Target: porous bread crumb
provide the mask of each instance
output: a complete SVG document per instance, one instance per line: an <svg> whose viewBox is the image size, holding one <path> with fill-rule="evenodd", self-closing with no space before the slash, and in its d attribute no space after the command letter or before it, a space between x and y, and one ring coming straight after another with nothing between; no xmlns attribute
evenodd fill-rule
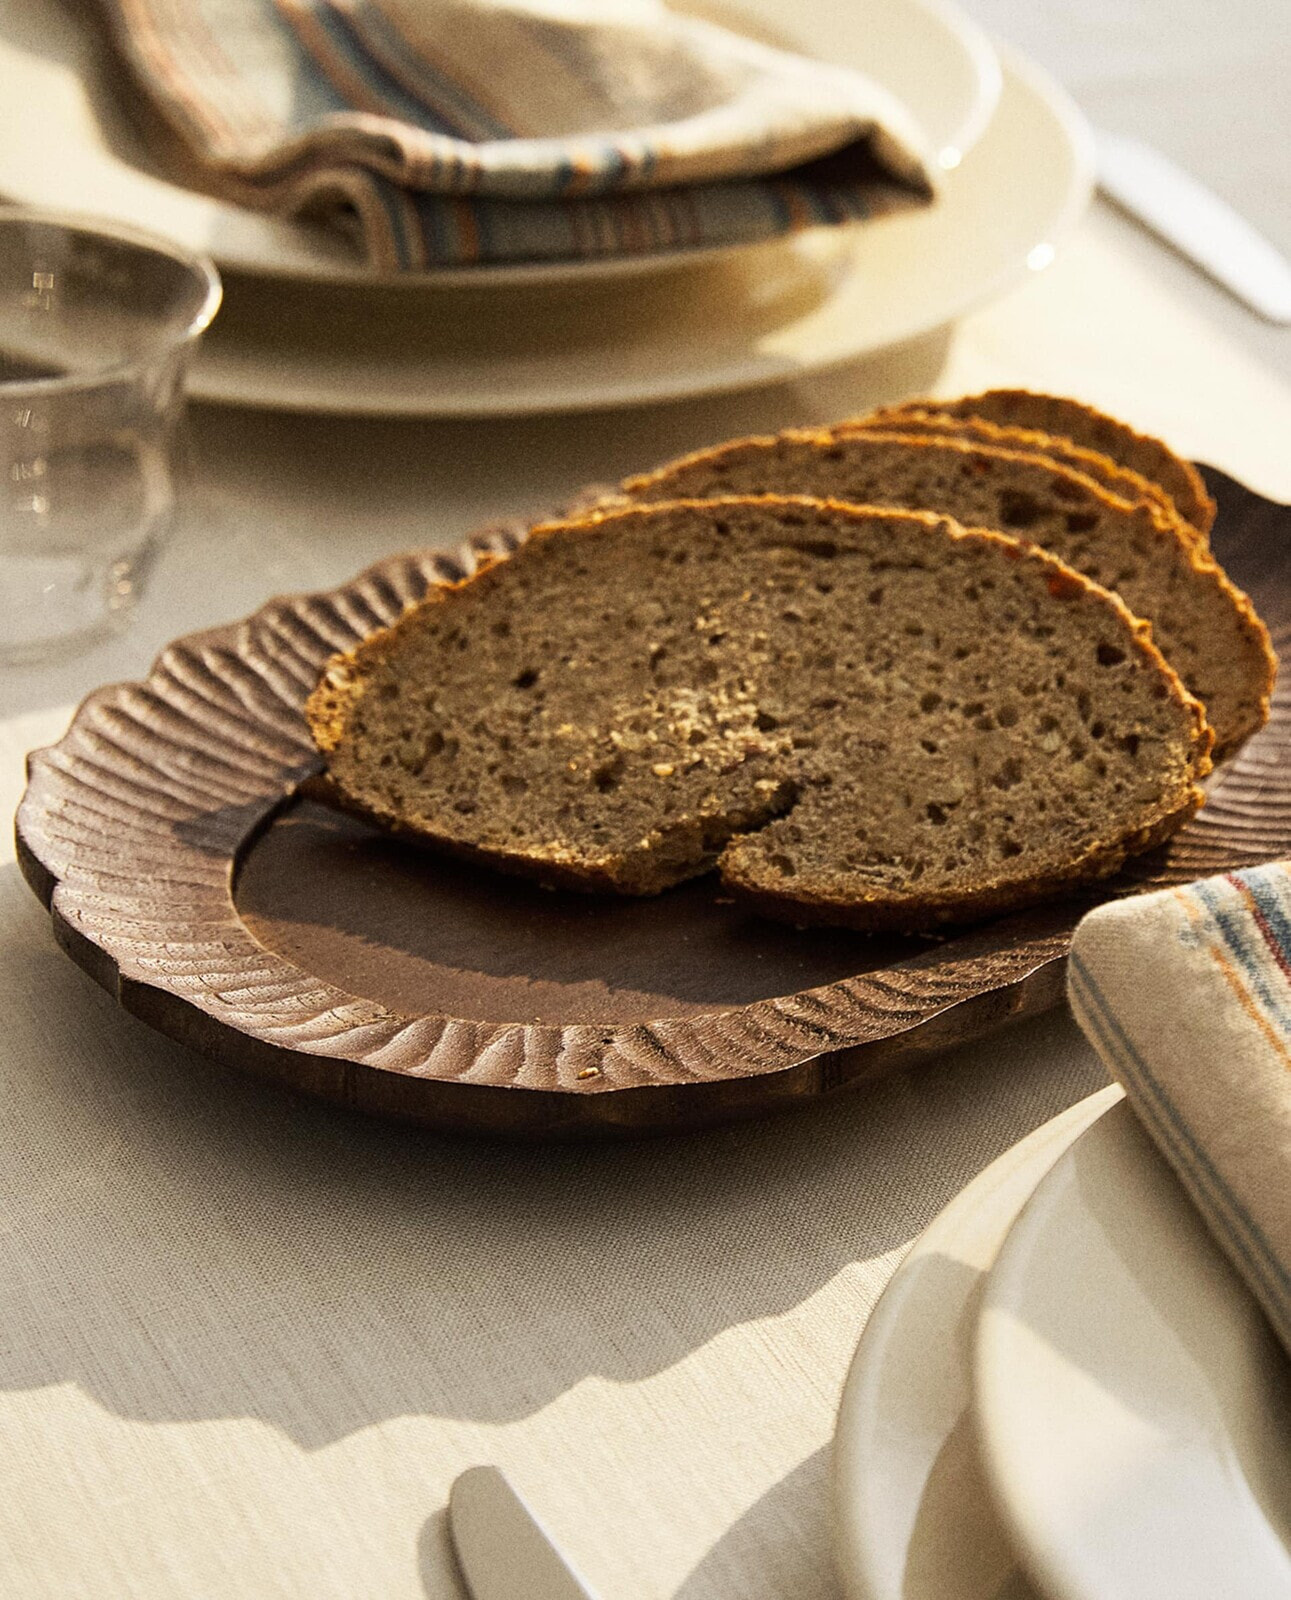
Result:
<svg viewBox="0 0 1291 1600"><path fill-rule="evenodd" d="M1051 465L1065 466L1088 477L1113 496L1132 503L1147 503L1169 520L1177 520L1186 537L1205 544L1207 536L1184 517L1164 487L1099 452L1037 429L992 422L976 416L960 416L937 409L934 401L883 408L838 425L840 430L899 432L910 436L951 437L970 443L1027 453Z"/></svg>
<svg viewBox="0 0 1291 1600"><path fill-rule="evenodd" d="M1276 663L1266 631L1246 596L1233 586L1209 552L1150 507L1119 499L1082 474L1034 455L947 438L843 427L800 431L739 440L689 455L623 484L622 493L631 502L729 494L792 493L826 496L862 505L901 507L941 513L968 525L991 528L1035 542L1093 581L1118 594L1134 614L1151 622L1155 641L1191 693L1203 701L1216 737L1216 758L1231 754L1267 720Z"/></svg>
<svg viewBox="0 0 1291 1600"><path fill-rule="evenodd" d="M1029 903L1070 884L1102 876L1178 827L1198 806L1210 737L1200 710L1121 603L1035 549L926 514L869 512L807 499L764 497L643 506L538 529L514 556L461 585L441 590L326 672L306 711L334 784L350 804L395 829L553 885L652 894L716 865L732 891L789 922L916 929Z"/></svg>

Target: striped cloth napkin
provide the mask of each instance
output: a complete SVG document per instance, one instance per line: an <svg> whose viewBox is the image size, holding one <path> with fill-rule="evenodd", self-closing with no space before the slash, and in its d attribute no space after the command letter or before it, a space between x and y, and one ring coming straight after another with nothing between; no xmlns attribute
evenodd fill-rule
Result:
<svg viewBox="0 0 1291 1600"><path fill-rule="evenodd" d="M192 183L226 199L286 216L326 214L354 229L371 265L384 272L446 264L607 256L759 240L818 224L872 217L929 201L932 184L921 133L901 103L859 73L793 56L667 10L660 0L98 0L119 56L184 150Z"/></svg>
<svg viewBox="0 0 1291 1600"><path fill-rule="evenodd" d="M1291 864L1275 863L1099 907L1076 930L1069 967L1069 995L1075 1016L1125 1090L1134 1110L1180 1178L1222 1248L1258 1298L1284 1345L1291 1351Z"/></svg>

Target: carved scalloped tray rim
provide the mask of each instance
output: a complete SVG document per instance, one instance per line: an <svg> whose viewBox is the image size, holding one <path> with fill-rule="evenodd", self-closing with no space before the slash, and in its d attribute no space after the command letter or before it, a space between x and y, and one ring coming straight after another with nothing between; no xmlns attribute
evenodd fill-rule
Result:
<svg viewBox="0 0 1291 1600"><path fill-rule="evenodd" d="M232 886L236 855L319 765L312 752L274 782L247 794L244 812L251 820L229 847L226 913L275 975L312 986L355 1015L331 1038L269 1037L248 1017L138 968L102 926L62 905L66 881L42 845L53 796L45 792L57 758L81 737L99 709L114 711L136 691L143 696L164 680L175 660L231 654L288 619L317 634L318 611L381 613L373 595L405 595L390 617L417 596L406 591L410 572L422 583L461 581L482 553L515 547L515 532L500 526L452 551L407 552L377 561L337 590L275 597L243 620L183 636L160 651L146 679L99 688L84 699L62 739L28 756L28 784L16 818L19 864L29 885L50 911L59 944L129 1010L158 1028L229 1063L293 1081L324 1076L323 1063L340 1072L338 1084L309 1081L310 1091L389 1114L461 1128L549 1134L640 1129L715 1120L830 1092L896 1058L920 1054L975 1036L985 1028L953 1029L952 1019L990 1012L986 1026L1049 1007L1060 999L1067 941L1078 912L1068 902L1005 919L1020 936L1002 944L1000 924L970 929L878 972L704 1016L627 1025L481 1024L462 1018L402 1016L315 979L254 940L233 907ZM473 1037L477 1059L466 1072L392 1047L402 1033L441 1023L459 1060ZM951 951L955 967L991 960L970 977L904 992L896 1008L874 1003L886 976L943 974ZM529 1127L528 1113L475 1116L470 1107L509 1089L537 1090L520 1101L550 1103ZM607 1063L629 1035L639 1046L648 1035L647 1068L637 1058L628 1071L607 1071ZM426 1106L386 1104L391 1096L364 1087L389 1076L425 1098ZM537 1077L523 1071L532 1038L562 1041ZM578 1070L551 1077L552 1064L576 1038ZM392 1035L374 1050L355 1040L379 1025ZM303 695L291 691L279 709L298 718ZM229 1035L237 1035L265 1059L254 1065ZM490 1054L503 1063L497 1071L477 1073L478 1060ZM317 649L311 671L339 644L334 638ZM602 1047L594 1060L585 1053L594 1034ZM674 1057L670 1072L657 1066L661 1055ZM782 1035L768 1047L767 1023ZM353 639L364 631L347 619Z"/></svg>
<svg viewBox="0 0 1291 1600"><path fill-rule="evenodd" d="M169 985L147 981L123 970L111 945L62 912L58 904L59 877L29 840L33 829L23 826L28 805L38 812L41 796L37 780L42 758L62 745L62 741L30 751L27 758L29 783L16 816L16 859L25 881L50 914L59 946L131 1013L146 1015L149 1008L130 1003L130 994L151 989L173 995ZM892 1015L887 1028L848 1040L836 1035L819 1049L801 1054L792 1062L765 1067L758 1076L782 1075L821 1060L908 1040L914 1053L920 1053L913 1036L927 1033L951 1013L988 998L1017 997L1005 1010L1013 1016L1049 1008L1060 998L1060 979L1039 1004L1025 1004L1023 987L1065 966L1066 939L1063 932L1053 933L1053 944L1039 949L1012 971L913 1016ZM565 1086L513 1083L500 1085L472 1083L453 1077L440 1080L459 1084L463 1090L497 1088L575 1096L615 1094L634 1096L664 1088L681 1091L698 1088L713 1080L693 1079L621 1086L592 1079ZM690 1027L716 1023L783 1001L816 999L841 986L837 982L764 1001L682 1019L656 1018L661 1025ZM941 945L932 945L881 971L897 972L939 968L944 961ZM266 800L262 816L246 833L247 844L293 799L294 789ZM259 1040L261 1035L235 1020L213 1017L213 1021ZM366 1069L408 1075L406 1070L390 1062L364 1062ZM537 1026L563 1032L557 1025L493 1024L499 1031L529 1031ZM85 698L69 723L69 733L87 704L109 691L101 688ZM306 1040L292 1046L297 1054L326 1053ZM229 630L216 628L182 639L216 638ZM405 1025L420 1020L411 1015L389 1012L391 1019ZM471 1019L446 1016L444 1020L475 1027ZM276 952L265 951L277 963L295 966ZM617 1033L626 1025L617 1024L595 1031ZM968 928L957 946L980 931ZM292 597L276 597L272 605Z"/></svg>

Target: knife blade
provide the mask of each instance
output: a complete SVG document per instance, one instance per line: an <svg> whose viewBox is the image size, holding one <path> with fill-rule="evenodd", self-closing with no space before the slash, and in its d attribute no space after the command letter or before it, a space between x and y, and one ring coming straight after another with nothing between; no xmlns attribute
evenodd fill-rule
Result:
<svg viewBox="0 0 1291 1600"><path fill-rule="evenodd" d="M1166 241L1246 305L1271 322L1282 325L1291 323L1291 264L1269 241L1225 202L1156 149L1137 140L1095 130L1099 186L1108 197Z"/></svg>
<svg viewBox="0 0 1291 1600"><path fill-rule="evenodd" d="M462 1473L451 1487L449 1502L449 1526L455 1552L473 1600L597 1600L592 1590L560 1553L536 1518L497 1467L477 1466Z"/></svg>

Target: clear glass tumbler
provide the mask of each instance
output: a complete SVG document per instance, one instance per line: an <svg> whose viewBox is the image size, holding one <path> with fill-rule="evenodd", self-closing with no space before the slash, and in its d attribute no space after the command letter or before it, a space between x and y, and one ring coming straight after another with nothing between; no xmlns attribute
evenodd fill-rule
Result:
<svg viewBox="0 0 1291 1600"><path fill-rule="evenodd" d="M126 621L170 524L174 505L173 460L182 412L184 371L196 342L220 306L221 286L213 264L161 241L123 229L22 209L0 208L0 664L41 660L80 649Z"/></svg>

